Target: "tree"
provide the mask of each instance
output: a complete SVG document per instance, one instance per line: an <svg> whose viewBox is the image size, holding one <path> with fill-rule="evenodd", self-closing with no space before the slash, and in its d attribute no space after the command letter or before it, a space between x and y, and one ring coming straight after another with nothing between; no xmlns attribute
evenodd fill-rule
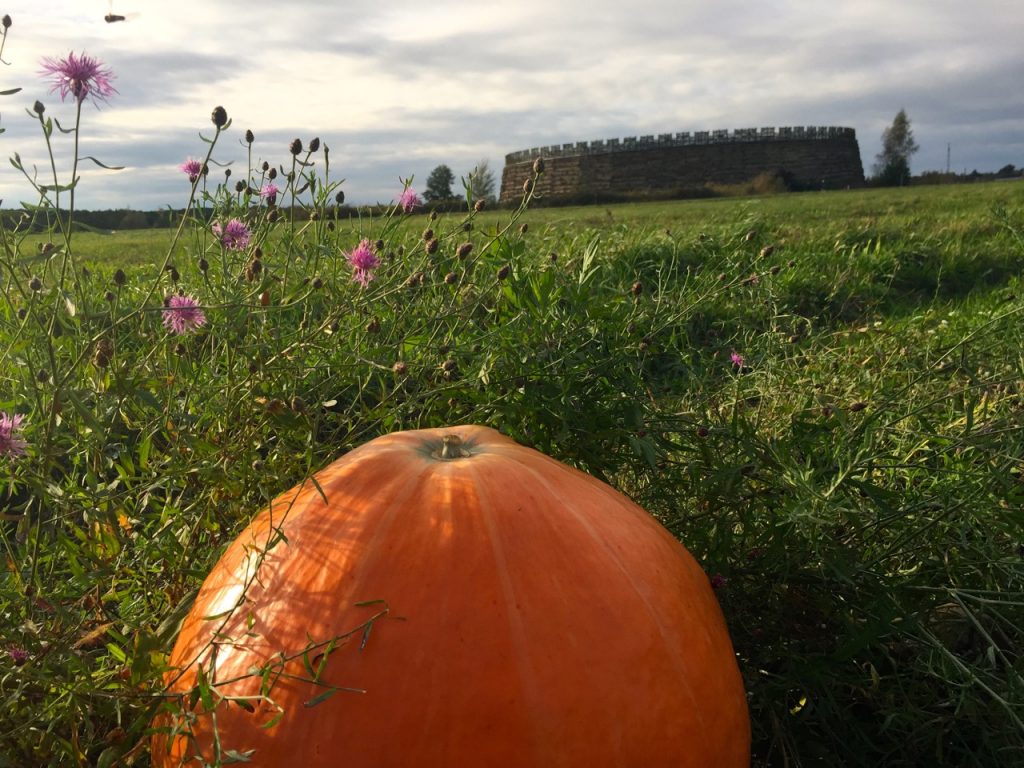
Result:
<svg viewBox="0 0 1024 768"><path fill-rule="evenodd" d="M488 160L482 158L469 173L467 182L473 200L483 200L489 203L495 202L497 198L496 193L497 182L494 171L490 168Z"/></svg>
<svg viewBox="0 0 1024 768"><path fill-rule="evenodd" d="M878 182L887 186L897 186L906 184L910 177L910 158L919 148L913 137L913 133L905 110L901 109L895 117L892 124L882 132L882 151L876 156L875 175Z"/></svg>
<svg viewBox="0 0 1024 768"><path fill-rule="evenodd" d="M434 168L427 177L426 186L424 193L424 198L427 203L446 200L453 198L452 185L455 179L453 172L447 165L443 164Z"/></svg>

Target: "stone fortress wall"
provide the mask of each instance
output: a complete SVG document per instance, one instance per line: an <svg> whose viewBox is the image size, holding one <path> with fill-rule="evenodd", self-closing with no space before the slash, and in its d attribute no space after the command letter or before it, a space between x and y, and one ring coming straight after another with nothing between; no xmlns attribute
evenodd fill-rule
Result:
<svg viewBox="0 0 1024 768"><path fill-rule="evenodd" d="M705 131L653 135L546 146L510 153L505 158L500 197L502 203L513 203L522 198L524 181L531 176L533 161L542 156L546 168L536 187L542 198L580 200L651 195L670 196L701 187L708 183L734 184L748 182L761 173L783 171L798 188L845 188L864 184L864 176L855 129L844 127L791 127Z"/></svg>

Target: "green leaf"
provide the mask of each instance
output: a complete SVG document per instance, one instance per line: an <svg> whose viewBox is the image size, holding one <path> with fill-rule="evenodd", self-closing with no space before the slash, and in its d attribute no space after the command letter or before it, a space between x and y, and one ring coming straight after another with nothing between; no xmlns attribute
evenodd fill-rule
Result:
<svg viewBox="0 0 1024 768"><path fill-rule="evenodd" d="M79 158L80 161L85 160L89 160L98 166L105 169L112 170L123 170L126 166L108 166L92 156L84 156Z"/></svg>
<svg viewBox="0 0 1024 768"><path fill-rule="evenodd" d="M304 702L304 707L309 708L316 706L334 695L341 689L336 687L332 687Z"/></svg>

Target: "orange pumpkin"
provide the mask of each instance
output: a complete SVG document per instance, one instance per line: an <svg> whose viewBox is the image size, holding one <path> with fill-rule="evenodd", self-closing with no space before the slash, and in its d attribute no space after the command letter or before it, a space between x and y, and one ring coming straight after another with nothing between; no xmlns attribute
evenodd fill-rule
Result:
<svg viewBox="0 0 1024 768"><path fill-rule="evenodd" d="M203 584L171 655L170 693L196 691L200 667L210 686L206 694L183 697L184 712L160 715L152 745L154 766L186 765L198 752L212 760L214 718L221 749L249 753L252 766L407 768L586 766L738 768L749 765L750 730L744 690L725 623L706 576L686 550L640 507L599 481L481 426L391 433L354 450L265 509L226 551Z"/></svg>

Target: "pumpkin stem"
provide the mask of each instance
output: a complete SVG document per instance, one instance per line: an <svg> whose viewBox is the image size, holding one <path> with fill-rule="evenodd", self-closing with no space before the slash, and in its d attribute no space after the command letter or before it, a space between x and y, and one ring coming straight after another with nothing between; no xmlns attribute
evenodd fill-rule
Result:
<svg viewBox="0 0 1024 768"><path fill-rule="evenodd" d="M462 448L462 440L458 435L451 434L442 436L442 445L439 454L439 458L444 459L454 459L467 457L471 455L468 451Z"/></svg>

